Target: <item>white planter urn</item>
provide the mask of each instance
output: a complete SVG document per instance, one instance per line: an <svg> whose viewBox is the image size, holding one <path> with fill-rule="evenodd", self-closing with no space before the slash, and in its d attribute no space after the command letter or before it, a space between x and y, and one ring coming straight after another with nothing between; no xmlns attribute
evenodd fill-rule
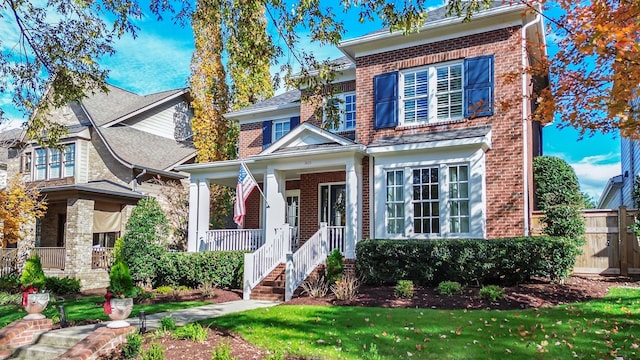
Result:
<svg viewBox="0 0 640 360"><path fill-rule="evenodd" d="M24 307L28 315L23 318L25 320L38 320L46 318L42 313L45 309L50 299L50 293L32 293L27 295L27 303Z"/></svg>
<svg viewBox="0 0 640 360"><path fill-rule="evenodd" d="M131 326L126 320L129 316L132 310L133 306L133 298L110 298L111 311L108 315L112 321L107 324L107 328L121 328Z"/></svg>

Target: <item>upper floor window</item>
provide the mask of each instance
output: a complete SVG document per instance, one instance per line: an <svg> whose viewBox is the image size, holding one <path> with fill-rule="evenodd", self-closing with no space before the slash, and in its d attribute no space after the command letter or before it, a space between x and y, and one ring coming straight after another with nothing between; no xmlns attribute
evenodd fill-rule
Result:
<svg viewBox="0 0 640 360"><path fill-rule="evenodd" d="M300 116L295 116L288 119L267 120L262 122L262 144L264 149L276 141L284 136L297 126L300 122Z"/></svg>
<svg viewBox="0 0 640 360"><path fill-rule="evenodd" d="M429 123L461 119L463 115L463 62L454 63L432 66L401 72L401 122L406 125Z"/></svg>
<svg viewBox="0 0 640 360"><path fill-rule="evenodd" d="M328 130L335 132L353 131L356 127L356 96L355 92L337 94L333 97L340 100L335 102L338 113L338 121ZM326 118L325 121L329 121Z"/></svg>
<svg viewBox="0 0 640 360"><path fill-rule="evenodd" d="M272 126L273 132L272 140L275 141L279 139L288 133L291 129L291 125L289 120L281 120L279 121L274 121Z"/></svg>
<svg viewBox="0 0 640 360"><path fill-rule="evenodd" d="M65 144L63 149L41 148L35 150L34 167L34 180L45 180L69 177L74 176L75 166L75 144Z"/></svg>
<svg viewBox="0 0 640 360"><path fill-rule="evenodd" d="M378 129L406 125L426 124L468 118L493 115L494 97L494 55L486 55L453 62L434 64L427 66L381 74L374 76L374 128Z"/></svg>

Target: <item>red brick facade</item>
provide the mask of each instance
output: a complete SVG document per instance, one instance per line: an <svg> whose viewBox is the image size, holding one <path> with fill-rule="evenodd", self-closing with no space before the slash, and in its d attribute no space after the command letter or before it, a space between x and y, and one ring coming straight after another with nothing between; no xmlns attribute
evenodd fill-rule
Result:
<svg viewBox="0 0 640 360"><path fill-rule="evenodd" d="M504 75L522 67L520 27L513 27L432 43L356 58L356 80L339 83L339 92L356 91L357 109L356 142L366 145L378 139L389 136L407 135L488 125L492 125L491 148L486 153L486 233L489 238L524 235L524 217L529 215L525 205L525 196L532 196L525 193L524 178L532 179L530 169L524 171L523 146L527 144L529 165L532 157L531 128L529 123L527 139L524 139L522 116L521 78L509 82ZM373 128L374 110L373 91L374 75L448 61L456 60L494 54L494 115L427 125L405 126L377 130ZM298 183L288 182L287 189L300 188L300 240L308 239L318 228L318 187L320 183L345 181L345 172L326 172L328 173L302 174ZM364 157L362 164L362 237L367 238L373 235L370 231L371 204L370 193L370 164L375 159ZM262 149L262 123L242 124L240 140L240 156L245 157L259 153ZM259 196L258 192L253 192L246 207L250 210L246 220L247 228L259 226L258 218ZM300 107L301 122L310 121L318 125L313 115L314 104L303 102Z"/></svg>

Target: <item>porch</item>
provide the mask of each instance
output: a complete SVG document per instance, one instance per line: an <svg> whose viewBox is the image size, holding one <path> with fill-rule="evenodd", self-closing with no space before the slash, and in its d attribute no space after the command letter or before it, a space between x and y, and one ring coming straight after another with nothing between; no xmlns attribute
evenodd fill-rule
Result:
<svg viewBox="0 0 640 360"><path fill-rule="evenodd" d="M34 247L31 251L30 255L37 254L40 258L43 270L60 270L64 271L67 263L67 249L64 247ZM109 269L114 259L113 247L94 247L91 251L91 269Z"/></svg>

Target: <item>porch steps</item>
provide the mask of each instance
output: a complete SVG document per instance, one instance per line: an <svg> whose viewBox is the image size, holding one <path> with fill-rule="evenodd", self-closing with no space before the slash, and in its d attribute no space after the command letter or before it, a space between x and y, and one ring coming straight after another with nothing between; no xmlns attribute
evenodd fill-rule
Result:
<svg viewBox="0 0 640 360"><path fill-rule="evenodd" d="M250 299L255 300L284 301L285 299L285 264L280 264L251 291Z"/></svg>
<svg viewBox="0 0 640 360"><path fill-rule="evenodd" d="M90 326L88 327L85 326L81 327L73 327L49 331L40 335L40 336L34 344L20 347L15 350L9 359L49 360L56 359L72 347L88 336L96 328Z"/></svg>

